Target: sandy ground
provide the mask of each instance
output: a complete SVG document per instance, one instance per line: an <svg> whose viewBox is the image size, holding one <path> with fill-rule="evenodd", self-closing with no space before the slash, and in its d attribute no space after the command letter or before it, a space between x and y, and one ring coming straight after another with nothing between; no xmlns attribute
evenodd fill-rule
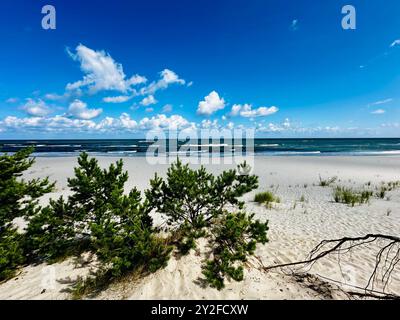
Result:
<svg viewBox="0 0 400 320"><path fill-rule="evenodd" d="M309 280L296 278L286 270L263 271L261 267L305 259L310 250L322 240L364 235L370 233L380 233L398 236L400 232L400 189L389 192L385 199L372 199L369 204L353 207L335 203L332 196L332 187L318 187L319 175L324 178L338 176L336 184L358 188L368 182L377 187L383 182L400 180L400 157L268 157L256 156L254 164L254 173L260 177L260 189L245 195L247 210L255 213L257 218L269 221L269 243L258 247L255 258L251 259L245 273L245 280L241 282L228 282L225 289L220 291L201 285L201 264L204 248L200 242L199 250L179 259L172 257L166 268L139 280L113 284L95 298L100 299L344 299L348 297L335 286L340 282L342 288L365 287L375 262L376 247L363 247L350 254L325 258L313 266L308 272L322 280L329 281L332 285L318 284L318 291ZM45 265L29 266L21 269L17 277L0 285L0 299L69 299L68 289L77 277L88 273L89 266L78 266L70 259L50 266ZM55 198L61 195L68 195L67 177L72 176L76 158L37 158L37 162L25 177L29 178L49 176L52 181L57 180L57 190L41 199L43 205L50 197ZM148 187L148 180L157 172L164 176L168 165L150 165L145 158L125 158L125 168L130 174L127 190L134 186L142 190ZM252 202L255 192L270 190L280 196L281 202L268 209ZM400 294L400 270L398 265L395 269L387 292ZM234 165L206 165L208 170L218 173ZM99 157L100 165L105 166L118 159L107 157ZM161 223L162 217L154 216L155 223ZM381 287L378 282L375 287L378 291Z"/></svg>

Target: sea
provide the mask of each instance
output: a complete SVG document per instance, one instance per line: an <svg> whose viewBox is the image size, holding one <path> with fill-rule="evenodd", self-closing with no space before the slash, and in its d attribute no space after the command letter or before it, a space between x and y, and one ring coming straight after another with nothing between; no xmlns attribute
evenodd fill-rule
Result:
<svg viewBox="0 0 400 320"><path fill-rule="evenodd" d="M176 147L169 140L161 141L147 141L143 139L104 139L82 140L0 140L0 153L12 153L30 146L34 147L34 156L41 157L59 157L76 156L83 151L93 155L131 157L138 157L150 154L158 155L164 153L173 156L181 154L191 155L196 154L212 154L219 153L223 156L230 156L238 152L243 153L250 152L255 155L280 156L339 156L343 155L364 156L400 155L400 138L365 138L361 139L254 139L254 145L247 150L246 141L225 144L222 140L220 143L199 141L195 144L187 141L180 141Z"/></svg>

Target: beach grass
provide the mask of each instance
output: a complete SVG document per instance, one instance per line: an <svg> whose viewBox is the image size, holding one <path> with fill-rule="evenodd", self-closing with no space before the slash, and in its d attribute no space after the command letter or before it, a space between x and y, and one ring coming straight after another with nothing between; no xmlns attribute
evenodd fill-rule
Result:
<svg viewBox="0 0 400 320"><path fill-rule="evenodd" d="M368 202L372 196L373 192L369 190L352 190L354 189L338 186L334 189L334 198L335 202L340 203L342 203L353 206L353 207L357 204L363 204Z"/></svg>
<svg viewBox="0 0 400 320"><path fill-rule="evenodd" d="M273 203L279 203L281 202L280 198L270 191L264 191L266 192L257 193L254 198L254 202L256 202L260 204L265 204L267 208L271 209Z"/></svg>

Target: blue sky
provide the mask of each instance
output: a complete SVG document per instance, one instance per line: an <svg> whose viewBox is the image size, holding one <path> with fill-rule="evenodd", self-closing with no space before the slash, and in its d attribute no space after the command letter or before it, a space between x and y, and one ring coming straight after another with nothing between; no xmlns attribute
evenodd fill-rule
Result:
<svg viewBox="0 0 400 320"><path fill-rule="evenodd" d="M395 0L379 1L315 1L307 0L197 1L169 0L123 1L44 1L3 1L0 5L0 38L3 46L0 52L0 139L27 138L127 138L144 136L147 130L171 127L179 129L218 128L255 128L257 137L398 137L400 132L400 2ZM56 7L57 30L43 30L41 9L46 3ZM343 30L341 9L348 3L356 8L357 30Z"/></svg>

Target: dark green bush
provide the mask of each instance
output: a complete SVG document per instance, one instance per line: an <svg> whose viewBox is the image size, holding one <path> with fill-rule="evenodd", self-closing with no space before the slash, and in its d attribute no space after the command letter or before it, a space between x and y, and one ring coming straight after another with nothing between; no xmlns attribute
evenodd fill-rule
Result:
<svg viewBox="0 0 400 320"><path fill-rule="evenodd" d="M110 263L113 276L120 276L125 272L131 270L140 265L146 265L149 271L153 272L160 268L165 266L168 260L171 247L165 244L163 240L155 236L151 220L149 216L150 209L146 203L142 203L139 190L133 189L128 196L123 195L114 209L106 212L99 221L91 224L92 238L93 246L99 259L105 263Z"/></svg>
<svg viewBox="0 0 400 320"><path fill-rule="evenodd" d="M208 283L219 290L224 287L224 281L227 277L237 281L243 280L243 263L247 261L249 255L253 255L256 248L257 243L265 244L268 240L266 235L268 228L268 223L262 223L258 220L254 221L254 215L249 215L244 212L230 213L226 212L214 222L210 232L211 235L212 259L207 261L203 268L203 273Z"/></svg>
<svg viewBox="0 0 400 320"><path fill-rule="evenodd" d="M0 156L0 280L8 278L14 275L16 267L25 261L25 256L23 248L24 236L17 233L13 220L18 217L22 217L27 219L40 211L40 207L37 199L54 188L54 184L50 184L48 179L35 179L27 181L21 178L22 174L34 164L34 159L29 157L34 149L28 148L11 155L7 154Z"/></svg>
<svg viewBox="0 0 400 320"><path fill-rule="evenodd" d="M149 215L150 209L147 202L143 202L139 191L135 187L128 195L124 195L124 186L128 178L127 172L123 172L123 160L110 165L108 169L101 169L96 159L90 159L86 153L82 153L78 159L79 166L75 168L75 177L68 179L68 186L72 189L72 194L66 202L62 197L57 201L53 201L30 221L27 234L29 247L41 257L47 259L55 259L61 256L78 253L84 250L94 252L104 268L114 276L118 276L138 266L146 265L148 269L153 271L165 265L171 249L156 237L152 225L152 220Z"/></svg>
<svg viewBox="0 0 400 320"><path fill-rule="evenodd" d="M25 260L23 248L21 244L23 236L20 234L18 234L16 230L12 228L6 228L0 232L0 281L7 279L14 276L17 267L22 264Z"/></svg>
<svg viewBox="0 0 400 320"><path fill-rule="evenodd" d="M57 200L50 199L49 205L45 207L37 214L30 219L26 232L25 243L25 249L27 253L32 259L52 262L64 257L81 251L79 249L82 245L84 239L75 229L75 224L79 221L75 216L69 202L68 202L61 197ZM85 248L88 247L86 243Z"/></svg>
<svg viewBox="0 0 400 320"><path fill-rule="evenodd" d="M151 188L146 191L146 197L151 207L166 215L168 219L168 224L174 228L182 237L180 245L182 252L186 252L195 247L195 239L204 236L203 229L209 226L212 219L219 216L227 205L233 206L239 209L243 208L244 203L238 198L258 187L258 177L253 175L242 175L241 172L248 172L250 168L244 163L238 166L237 170L224 171L223 173L216 177L212 174L208 173L204 167L194 171L187 165L184 165L179 159L168 169L166 179L161 178L156 175L150 182Z"/></svg>
<svg viewBox="0 0 400 320"><path fill-rule="evenodd" d="M54 184L50 184L48 179L35 179L27 181L21 178L22 174L34 164L34 158L29 158L34 148L28 148L17 152L12 155L5 154L0 157L0 226L4 226L8 224L14 219L18 217L27 217L35 214L40 210L37 199L46 193L50 192L54 189Z"/></svg>
<svg viewBox="0 0 400 320"><path fill-rule="evenodd" d="M173 233L176 245L182 254L186 254L196 246L196 239L203 237L207 238L213 259L207 261L203 267L204 279L212 286L222 290L226 276L240 282L243 278L243 264L249 255L253 254L257 243L266 243L267 223L262 223L253 219L254 215L248 215L244 212L234 213L227 213L227 208L234 210L243 210L244 203L238 198L258 187L258 176L246 174L251 170L246 163L239 165L236 170L225 171L217 177L207 172L204 167L194 170L185 165L179 159L167 170L167 176L165 180L157 176L150 182L151 187L145 194L151 207L167 216L169 225L173 228Z"/></svg>
<svg viewBox="0 0 400 320"><path fill-rule="evenodd" d="M52 200L44 209L38 206L37 198L54 188L47 179L25 182L17 178L34 162L29 158L30 150L11 156L3 156L0 160L1 175L0 188L1 203L0 208L0 279L12 276L16 267L28 259L51 261L87 251L94 253L101 264L96 277L81 281L76 285L77 295L82 294L95 287L107 284L111 278L121 276L130 271L153 272L166 265L172 248L170 244L174 242L183 254L195 247L196 239L206 237L210 242L213 258L203 267L206 280L215 287L222 288L226 277L240 281L243 277L243 263L254 251L257 243L266 243L267 224L254 221L253 216L245 213L227 213L226 208L237 210L243 209L244 203L238 199L244 194L258 187L258 178L253 175L239 174L250 169L244 162L237 170L229 170L216 177L202 168L194 171L179 161L169 168L166 181L156 176L151 182L151 188L146 191L146 198L142 200L141 193L135 188L125 195L124 186L129 176L123 169L123 160L118 161L107 169L101 169L96 159L90 159L86 153L80 155L74 177L67 180L72 193L67 199ZM174 232L166 239L159 237L149 214L153 209L166 214ZM17 217L26 217L29 223L25 234L18 234L12 225L12 220Z"/></svg>

